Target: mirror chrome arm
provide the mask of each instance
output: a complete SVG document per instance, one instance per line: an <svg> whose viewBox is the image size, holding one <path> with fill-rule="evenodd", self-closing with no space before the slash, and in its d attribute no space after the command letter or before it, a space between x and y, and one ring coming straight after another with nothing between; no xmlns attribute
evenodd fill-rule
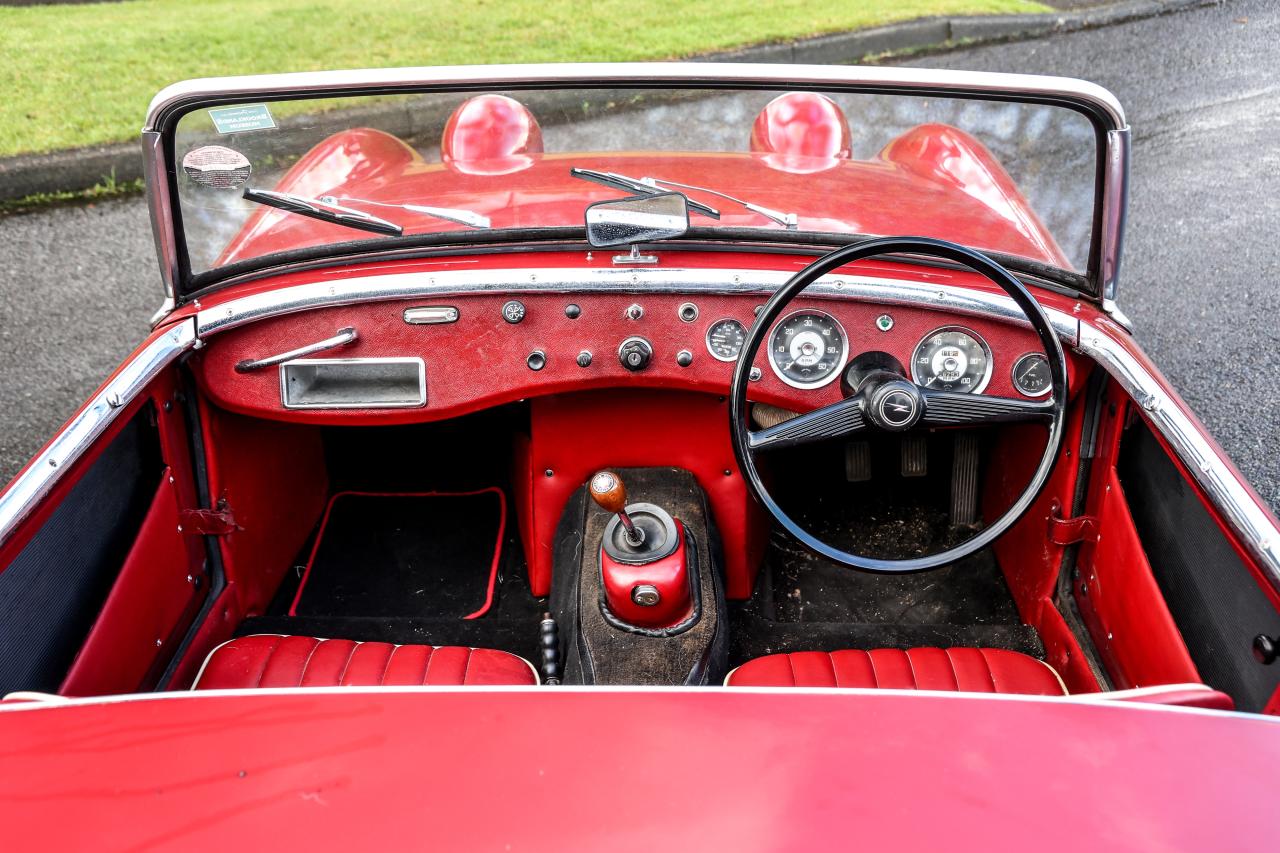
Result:
<svg viewBox="0 0 1280 853"><path fill-rule="evenodd" d="M235 364L235 372L243 373L279 364L288 361L349 344L357 340L358 336L355 327L348 327L340 330L332 337L265 358L253 360L245 360Z"/></svg>

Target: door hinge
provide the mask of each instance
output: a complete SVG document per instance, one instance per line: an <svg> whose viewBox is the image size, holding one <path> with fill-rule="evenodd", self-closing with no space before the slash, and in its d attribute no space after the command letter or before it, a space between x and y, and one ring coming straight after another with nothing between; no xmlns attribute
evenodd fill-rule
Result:
<svg viewBox="0 0 1280 853"><path fill-rule="evenodd" d="M187 509L179 511L179 528L184 533L192 535L210 535L217 536L230 534L238 529L231 511L221 500L217 509Z"/></svg>
<svg viewBox="0 0 1280 853"><path fill-rule="evenodd" d="M1048 533L1050 541L1056 544L1065 546L1080 543L1086 541L1096 541L1098 533L1098 527L1096 517L1085 515L1072 518L1064 518L1060 517L1061 508L1055 500L1052 506L1049 518Z"/></svg>

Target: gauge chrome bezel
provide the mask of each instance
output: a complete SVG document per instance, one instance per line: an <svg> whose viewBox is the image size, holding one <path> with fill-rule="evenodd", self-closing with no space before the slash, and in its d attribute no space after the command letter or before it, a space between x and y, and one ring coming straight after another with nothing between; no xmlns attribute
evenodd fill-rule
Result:
<svg viewBox="0 0 1280 853"><path fill-rule="evenodd" d="M729 363L736 362L741 352L741 344L738 349L733 357L725 357L717 353L713 347L710 338L712 331L722 323L731 322L737 323L742 328L743 344L749 331L749 327L737 318L727 316L716 320L707 326L704 336L704 345L711 356L718 361Z"/></svg>
<svg viewBox="0 0 1280 853"><path fill-rule="evenodd" d="M1048 365L1048 361L1046 357L1042 352L1032 351L1020 355L1014 362L1010 372L1010 379L1013 386L1016 391L1024 396L1035 398L1046 396L1052 392L1052 385L1046 386L1042 391L1033 393L1023 389L1019 383L1017 377L1019 366L1028 358L1038 357Z"/></svg>
<svg viewBox="0 0 1280 853"><path fill-rule="evenodd" d="M959 393L982 394L988 386L994 370L994 360L991 348L984 337L967 327L959 325L946 325L932 330L922 337L913 348L911 356L911 378L915 384L925 387L920 380L917 364L919 351L932 336L948 332L959 332L968 335L980 344L986 356L986 367L980 381L973 388Z"/></svg>
<svg viewBox="0 0 1280 853"><path fill-rule="evenodd" d="M849 358L851 343L849 336L842 324L832 315L821 310L805 308L793 311L779 318L773 325L765 339L768 345L768 359L770 366L777 377L788 386L800 389L815 389L824 387L837 379L843 372ZM827 318L839 332L842 340L842 349L837 364L828 375L817 381L811 382L801 382L786 376L775 360L773 341L778 329L796 315L807 315Z"/></svg>

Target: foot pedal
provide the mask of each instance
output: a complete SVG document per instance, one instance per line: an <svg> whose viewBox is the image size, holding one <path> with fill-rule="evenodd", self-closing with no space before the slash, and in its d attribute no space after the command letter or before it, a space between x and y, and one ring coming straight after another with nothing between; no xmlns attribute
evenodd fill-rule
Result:
<svg viewBox="0 0 1280 853"><path fill-rule="evenodd" d="M970 432L956 432L955 437L951 491L951 523L953 527L975 527L978 522L978 479L979 447L977 434Z"/></svg>
<svg viewBox="0 0 1280 853"><path fill-rule="evenodd" d="M901 440L901 476L909 478L924 477L928 472L927 436L922 434L903 436Z"/></svg>
<svg viewBox="0 0 1280 853"><path fill-rule="evenodd" d="M870 448L868 441L853 441L847 443L845 447L845 460L846 478L848 482L863 482L868 481L872 478Z"/></svg>

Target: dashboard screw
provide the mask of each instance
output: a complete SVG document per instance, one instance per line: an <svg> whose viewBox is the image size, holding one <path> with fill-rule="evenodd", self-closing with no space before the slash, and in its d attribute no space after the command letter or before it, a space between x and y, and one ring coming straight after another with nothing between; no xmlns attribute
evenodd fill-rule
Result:
<svg viewBox="0 0 1280 853"><path fill-rule="evenodd" d="M755 382L760 380L762 377L762 373L759 367L752 367L749 374L749 381Z"/></svg>
<svg viewBox="0 0 1280 853"><path fill-rule="evenodd" d="M634 321L639 320L644 316L644 308L638 304L634 303L626 309L625 314L627 318Z"/></svg>
<svg viewBox="0 0 1280 853"><path fill-rule="evenodd" d="M570 319L577 319L581 314L581 309L579 305L572 303L565 306L565 315Z"/></svg>
<svg viewBox="0 0 1280 853"><path fill-rule="evenodd" d="M679 366L683 367L687 367L691 365L693 361L693 354L687 350L681 350L677 355L676 359Z"/></svg>
<svg viewBox="0 0 1280 853"><path fill-rule="evenodd" d="M549 478L554 476L553 469L547 468L544 472L544 476Z"/></svg>

